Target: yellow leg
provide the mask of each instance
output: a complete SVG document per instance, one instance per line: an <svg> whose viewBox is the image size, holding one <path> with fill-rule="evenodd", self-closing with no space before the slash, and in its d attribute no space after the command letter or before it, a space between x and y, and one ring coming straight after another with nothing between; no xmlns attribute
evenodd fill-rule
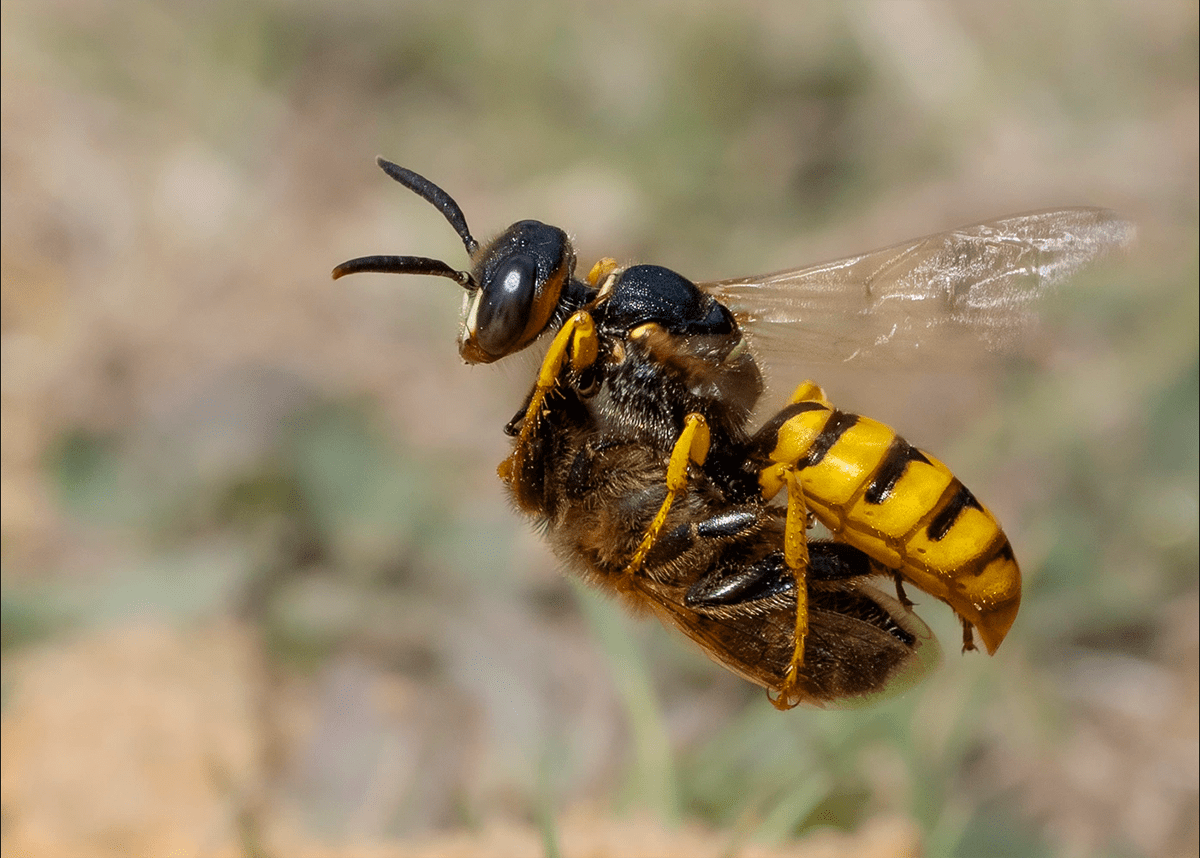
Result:
<svg viewBox="0 0 1200 858"><path fill-rule="evenodd" d="M787 404L794 404L808 401L817 402L826 405L830 405L822 388L809 379L800 384L789 399Z"/></svg>
<svg viewBox="0 0 1200 858"><path fill-rule="evenodd" d="M793 653L777 697L767 696L775 707L782 710L794 707L802 697L799 686L800 671L804 663L808 624L807 573L809 558L806 533L808 522L808 513L798 472L789 466L785 477L788 495L784 537L784 559L795 580L796 605Z"/></svg>
<svg viewBox="0 0 1200 858"><path fill-rule="evenodd" d="M666 480L667 495L623 574L630 575L636 573L647 555L654 545L665 523L675 497L686 488L688 466L693 463L702 465L706 458L710 442L710 433L704 417L694 413L687 415L684 428L674 446L668 465Z"/></svg>
<svg viewBox="0 0 1200 858"><path fill-rule="evenodd" d="M569 363L574 370L581 371L595 363L598 353L598 340L593 319L587 311L578 311L565 323L552 342L543 361L513 452L498 467L499 477L508 484L519 474L546 397L557 383L564 367Z"/></svg>
<svg viewBox="0 0 1200 858"><path fill-rule="evenodd" d="M592 286L597 286L611 273L620 266L615 259L610 257L604 257L596 262L590 271L586 279L588 284Z"/></svg>
<svg viewBox="0 0 1200 858"><path fill-rule="evenodd" d="M783 545L785 562L794 577L796 596L796 606L793 653L776 696L767 695L777 709L793 708L804 697L800 684L801 671L804 666L808 624L807 571L809 563L807 536L809 516L799 473L794 463L776 462L762 469L759 480L763 499L769 500L786 487L788 498ZM812 381L805 381L796 388L789 400L789 404L812 402L831 407L822 389Z"/></svg>

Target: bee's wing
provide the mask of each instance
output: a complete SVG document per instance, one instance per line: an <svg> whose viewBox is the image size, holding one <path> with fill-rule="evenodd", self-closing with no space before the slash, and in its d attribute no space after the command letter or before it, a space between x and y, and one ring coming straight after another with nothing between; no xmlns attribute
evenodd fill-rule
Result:
<svg viewBox="0 0 1200 858"><path fill-rule="evenodd" d="M1005 348L1034 317L1035 302L1093 261L1131 246L1135 226L1114 212L1097 208L1073 208L1022 214L939 233L842 260L757 277L701 283L700 287L727 305L749 329L754 342L769 351L795 354L808 362L832 363L863 360L908 363L933 350L939 358L966 357Z"/></svg>
<svg viewBox="0 0 1200 858"><path fill-rule="evenodd" d="M928 626L909 608L877 586L883 579L865 576L841 581L823 581L810 588L807 645L800 702L821 706L853 706L894 695L921 680L941 659L941 650ZM795 599L780 597L704 613L684 605L686 587L671 587L647 578L637 581L649 605L661 619L695 641L710 658L746 679L777 693L794 654ZM903 640L886 629L885 622L908 632L912 640Z"/></svg>

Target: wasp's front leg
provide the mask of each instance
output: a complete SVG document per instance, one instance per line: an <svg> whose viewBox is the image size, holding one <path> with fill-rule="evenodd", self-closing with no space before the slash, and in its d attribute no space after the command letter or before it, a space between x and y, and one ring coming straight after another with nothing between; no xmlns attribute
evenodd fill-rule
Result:
<svg viewBox="0 0 1200 858"><path fill-rule="evenodd" d="M546 398L560 382L564 368L568 367L577 374L591 368L597 362L599 343L594 321L588 311L579 311L570 317L554 338L544 358L533 389L529 398L512 453L498 467L498 473L502 481L511 486L523 473L538 425L543 416Z"/></svg>

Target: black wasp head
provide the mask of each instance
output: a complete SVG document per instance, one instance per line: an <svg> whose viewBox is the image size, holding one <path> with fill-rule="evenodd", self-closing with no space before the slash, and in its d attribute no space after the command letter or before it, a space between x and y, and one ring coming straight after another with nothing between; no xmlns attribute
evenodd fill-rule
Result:
<svg viewBox="0 0 1200 858"><path fill-rule="evenodd" d="M360 272L404 273L442 276L455 280L466 289L463 326L459 339L460 354L469 363L490 363L529 345L550 323L566 285L570 282L575 262L573 250L564 230L533 220L518 221L484 248L470 234L461 208L445 191L421 175L380 158L377 163L388 175L429 202L442 213L461 238L474 266L471 271L456 270L441 260L415 256L368 256L349 260L333 269L333 278Z"/></svg>

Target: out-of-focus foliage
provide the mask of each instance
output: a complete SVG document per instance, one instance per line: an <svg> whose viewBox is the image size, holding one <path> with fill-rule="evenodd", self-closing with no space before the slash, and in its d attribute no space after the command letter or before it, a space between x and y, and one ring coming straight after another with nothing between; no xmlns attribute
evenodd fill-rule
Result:
<svg viewBox="0 0 1200 858"><path fill-rule="evenodd" d="M526 3L13 2L2 4L3 459L3 854L466 854L672 854L1183 855L1197 852L1197 134L1196 4L1118 0L1081 4L686 2ZM374 169L376 153L421 171L453 193L481 238L525 216L560 224L575 237L582 267L600 255L662 263L700 280L793 266L1012 211L1062 205L1110 205L1140 222L1140 249L1126 264L1093 273L1056 298L1028 347L990 371L913 377L853 369L819 378L836 402L887 421L949 462L1004 521L1027 575L1022 615L997 657L951 655L923 686L868 710L784 712L665 631L573 586L505 500L493 472L535 364L464 369L453 350L459 295L448 281L378 277L329 282L331 265L364 252L416 253L461 262L461 244L434 211ZM925 598L918 609L952 653L959 634L950 610Z"/></svg>

